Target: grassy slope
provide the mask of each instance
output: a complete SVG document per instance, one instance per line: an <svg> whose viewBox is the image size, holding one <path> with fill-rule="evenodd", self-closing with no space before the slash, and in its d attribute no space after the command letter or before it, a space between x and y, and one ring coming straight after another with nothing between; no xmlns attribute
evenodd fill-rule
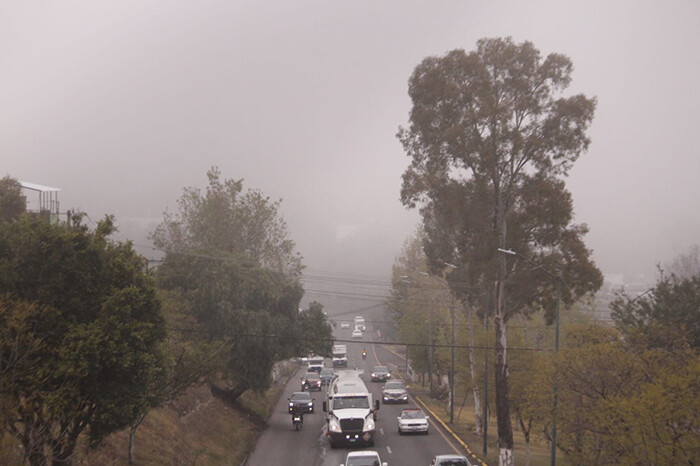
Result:
<svg viewBox="0 0 700 466"><path fill-rule="evenodd" d="M252 449L266 419L272 410L283 388L286 377L263 394L245 393L237 405L232 405L212 395L207 385L193 388L168 406L151 411L137 431L135 442L136 465L240 465ZM113 434L104 440L98 448L88 451L82 440L75 454L75 463L89 466L128 465L128 429ZM21 453L13 439L6 436L0 439L0 465L21 465Z"/></svg>

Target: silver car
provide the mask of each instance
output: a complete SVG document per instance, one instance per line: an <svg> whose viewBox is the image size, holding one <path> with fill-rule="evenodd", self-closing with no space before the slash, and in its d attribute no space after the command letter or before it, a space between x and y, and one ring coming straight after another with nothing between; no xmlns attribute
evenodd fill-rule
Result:
<svg viewBox="0 0 700 466"><path fill-rule="evenodd" d="M408 395L407 388L404 383L398 380L388 380L382 390L382 399L385 404L394 402L395 403L408 403Z"/></svg>
<svg viewBox="0 0 700 466"><path fill-rule="evenodd" d="M439 455L433 458L430 466L472 466L472 464L465 456L449 454L450 455Z"/></svg>

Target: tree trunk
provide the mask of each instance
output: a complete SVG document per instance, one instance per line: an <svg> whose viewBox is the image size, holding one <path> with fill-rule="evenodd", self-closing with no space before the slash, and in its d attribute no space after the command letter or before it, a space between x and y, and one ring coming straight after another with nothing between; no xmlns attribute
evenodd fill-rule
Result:
<svg viewBox="0 0 700 466"><path fill-rule="evenodd" d="M479 386L476 377L474 349L473 318L473 310L471 307L467 307L467 320L469 345L468 354L470 373L472 384L472 388L474 399L474 403L476 426L476 434L480 436L483 435L483 421L481 405L481 400Z"/></svg>
<svg viewBox="0 0 700 466"><path fill-rule="evenodd" d="M532 419L529 419L527 424L525 424L521 416L518 413L518 418L520 425L522 431L524 435L526 445L525 454L525 465L528 466L530 465L530 452L531 450L530 437L532 425Z"/></svg>
<svg viewBox="0 0 700 466"><path fill-rule="evenodd" d="M499 466L513 466L515 463L513 451L514 445L509 400L507 354L507 331L505 297L506 259L504 254L498 254L498 274L496 304L494 319L495 333L494 351L495 355L495 396L498 432L499 454ZM500 248L506 248L506 212L501 199L498 208L499 213L498 218L500 238Z"/></svg>
<svg viewBox="0 0 700 466"><path fill-rule="evenodd" d="M130 427L128 445L128 452L129 464L135 464L135 455L134 451L135 437L136 432L138 428L145 418L146 415L144 414L137 419Z"/></svg>

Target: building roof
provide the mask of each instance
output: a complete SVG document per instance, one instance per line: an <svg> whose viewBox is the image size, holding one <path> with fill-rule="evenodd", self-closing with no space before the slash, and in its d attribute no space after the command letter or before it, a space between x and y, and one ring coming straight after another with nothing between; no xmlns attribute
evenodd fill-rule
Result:
<svg viewBox="0 0 700 466"><path fill-rule="evenodd" d="M19 181L21 187L27 189L35 191L44 192L57 192L62 189L53 187L41 185L34 183L23 181Z"/></svg>

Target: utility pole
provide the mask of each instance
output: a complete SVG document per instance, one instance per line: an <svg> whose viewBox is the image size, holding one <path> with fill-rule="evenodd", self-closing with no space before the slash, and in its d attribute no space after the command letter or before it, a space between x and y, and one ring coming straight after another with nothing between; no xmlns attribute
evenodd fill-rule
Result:
<svg viewBox="0 0 700 466"><path fill-rule="evenodd" d="M488 349L485 349L484 354L484 400L482 410L483 412L482 416L483 448L483 455L486 457L488 449L487 443L488 423ZM485 348L488 348L488 332L489 328L488 321L488 307L485 308L484 315L484 334L486 339L484 344Z"/></svg>
<svg viewBox="0 0 700 466"><path fill-rule="evenodd" d="M455 372L455 310L454 295L451 291L451 323L452 327L451 344L451 374L450 381L451 385L450 390L450 423L453 424L454 422L454 402Z"/></svg>
<svg viewBox="0 0 700 466"><path fill-rule="evenodd" d="M558 392L558 388L557 373L555 369L554 375L553 392L553 407L552 430L552 439L550 456L551 460L550 462L551 466L556 466L556 460L557 418ZM562 283L561 275L556 275L557 285L557 292L555 326L555 355L558 355L559 345L559 324L561 293L561 281Z"/></svg>
<svg viewBox="0 0 700 466"><path fill-rule="evenodd" d="M497 248L498 252L519 257L537 269L541 270L548 275L556 280L556 286L557 290L555 314L555 356L558 355L559 345L559 325L561 294L561 289L562 279L561 274L555 274L540 264L536 263L515 251ZM550 462L550 466L556 466L557 416L558 398L557 375L556 369L554 373L553 388L552 416Z"/></svg>
<svg viewBox="0 0 700 466"><path fill-rule="evenodd" d="M455 308L454 292L450 289L451 301L451 352L450 397L450 423L453 424L454 418L454 403L455 371ZM446 266L455 270L459 268L452 264L444 262Z"/></svg>
<svg viewBox="0 0 700 466"><path fill-rule="evenodd" d="M428 360L429 385L430 395L431 399L434 393L433 388L433 378L432 374L433 360L433 340L432 311L432 307L429 307L429 337Z"/></svg>

